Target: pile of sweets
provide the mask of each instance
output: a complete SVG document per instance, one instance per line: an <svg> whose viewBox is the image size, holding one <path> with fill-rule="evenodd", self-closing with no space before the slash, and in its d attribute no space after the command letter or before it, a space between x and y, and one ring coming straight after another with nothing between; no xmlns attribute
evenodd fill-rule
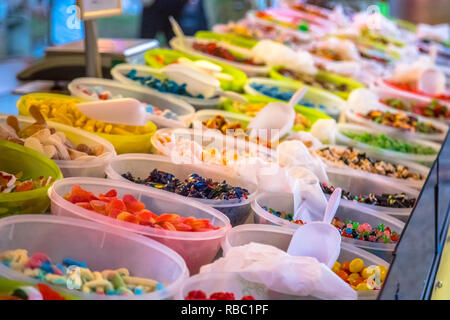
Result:
<svg viewBox="0 0 450 320"><path fill-rule="evenodd" d="M362 117L379 124L388 126L407 131L423 133L427 134L440 133L443 131L438 128L436 128L433 124L417 120L417 117L411 116L405 113L399 112L393 112L376 110L372 110Z"/></svg>
<svg viewBox="0 0 450 320"><path fill-rule="evenodd" d="M353 140L376 147L383 149L390 150L398 152L414 154L423 155L433 155L437 153L437 151L430 147L417 144L414 144L402 139L394 138L387 136L384 134L377 134L365 132L363 133L347 132L343 132L344 135Z"/></svg>
<svg viewBox="0 0 450 320"><path fill-rule="evenodd" d="M323 147L325 148L315 150L319 156L336 164L348 166L350 168L364 171L380 175L390 177L401 179L406 179L421 180L424 178L421 174L413 172L406 166L385 161L372 159L364 153L356 151L352 147L348 147L343 150L330 147Z"/></svg>
<svg viewBox="0 0 450 320"><path fill-rule="evenodd" d="M358 291L375 290L381 289L381 287L386 277L387 272L387 268L382 265L365 267L363 259L357 258L351 261L347 261L342 263L336 262L332 268L332 271L336 273L339 277L347 283L354 289Z"/></svg>
<svg viewBox="0 0 450 320"><path fill-rule="evenodd" d="M362 224L358 222L347 219L343 221L336 217L332 220L332 224L338 228L341 232L341 236L354 239L372 242L377 242L389 244L398 242L399 238L399 234L396 232L391 230L390 226L385 226L384 224L380 224L374 227L367 223Z"/></svg>
<svg viewBox="0 0 450 320"><path fill-rule="evenodd" d="M450 118L450 110L445 105L441 103L437 100L433 100L428 103L423 103L413 102L396 98L387 98L379 101L386 105L392 107L396 109L414 113L424 117L441 118L447 119Z"/></svg>
<svg viewBox="0 0 450 320"><path fill-rule="evenodd" d="M227 130L233 130L235 135L245 135L241 123L228 121L226 118L221 115L217 115L213 118L208 119L204 121L203 120L203 125L208 128L211 129L215 129L220 131L224 134L227 134Z"/></svg>
<svg viewBox="0 0 450 320"><path fill-rule="evenodd" d="M234 187L226 183L226 181L218 182L211 179L202 177L197 174L191 174L183 181L178 179L172 174L154 169L147 178L143 179L137 177L136 179L129 171L121 176L135 183L142 184L178 194L186 197L190 197L202 199L219 200L243 199L248 199L248 190L244 188Z"/></svg>
<svg viewBox="0 0 450 320"><path fill-rule="evenodd" d="M9 193L24 192L29 191L48 186L53 182L53 177L40 177L36 179L22 179L23 174L24 173L20 172L14 175L6 172L0 171L0 193Z"/></svg>
<svg viewBox="0 0 450 320"><path fill-rule="evenodd" d="M285 211L278 211L271 208L269 208L266 206L261 206L264 210L276 216L289 221L296 224L300 225L304 225L306 223L299 219L297 220L293 220L293 213L288 213Z"/></svg>
<svg viewBox="0 0 450 320"><path fill-rule="evenodd" d="M25 104L28 110L33 106L37 106L45 119L75 127L94 133L101 133L115 135L138 135L151 133L152 129L145 126L131 126L107 123L88 118L78 110L76 103L82 102L81 100L69 97L67 98L40 98L31 96L25 99Z"/></svg>
<svg viewBox="0 0 450 320"><path fill-rule="evenodd" d="M71 193L64 196L66 200L82 208L119 220L160 229L172 231L201 232L216 230L221 227L215 227L210 223L209 219L197 219L194 217L183 217L176 214L171 214L165 213L158 215L145 208L145 204L137 200L133 195L129 194L124 195L122 199L117 198L117 190L110 190L105 194L101 194L97 197L91 192L84 190L78 185L73 185Z"/></svg>
<svg viewBox="0 0 450 320"><path fill-rule="evenodd" d="M216 292L211 294L209 298L208 298L206 293L204 291L198 290L191 290L185 298L185 300L236 300L234 295L233 293L225 292ZM255 300L254 296L248 295L250 296L244 296L240 299L242 300Z"/></svg>
<svg viewBox="0 0 450 320"><path fill-rule="evenodd" d="M231 51L213 42L209 43L199 42L198 41L193 43L193 49L209 55L211 55L223 59L233 62L241 63L250 65L255 66L260 66L263 64L255 62L253 58L249 58L239 57L231 52Z"/></svg>
<svg viewBox="0 0 450 320"><path fill-rule="evenodd" d="M95 148L91 148L85 144L80 144L76 145L69 140L63 132L56 131L56 129L49 127L37 106L31 106L29 110L36 122L21 129L19 125L19 120L14 116L8 116L6 124L0 125L0 138L19 144L32 149L54 160L91 160L100 157L105 157L109 155L109 152L104 152L104 146L100 144Z"/></svg>
<svg viewBox="0 0 450 320"><path fill-rule="evenodd" d="M37 283L36 287L30 286L21 286L13 290L9 293L0 293L0 300L66 300L66 298L62 296L56 291L52 289L47 285L43 283Z"/></svg>
<svg viewBox="0 0 450 320"><path fill-rule="evenodd" d="M398 194L390 194L384 193L380 195L373 194L365 195L360 194L358 195L354 195L347 191L342 190L342 199L378 206L394 208L413 208L416 202L416 198L408 198L406 194L402 193ZM321 183L322 191L326 194L330 195L334 192L335 188L333 186L329 186L325 183Z"/></svg>
<svg viewBox="0 0 450 320"><path fill-rule="evenodd" d="M404 83L391 81L392 80L386 80L385 78L384 82L389 86L398 89L425 96L431 96L423 92L419 91L415 84L413 84L405 82ZM433 97L437 99L446 101L450 101L450 95L446 93L441 93L443 94L434 95Z"/></svg>
<svg viewBox="0 0 450 320"><path fill-rule="evenodd" d="M19 249L15 250L10 250L0 253L0 261L6 266L14 270L32 278L55 285L62 286L85 293L94 293L104 295L139 295L153 292L157 290L161 290L165 287L155 280L130 276L130 272L125 268L120 268L116 270L92 271L87 267L86 263L67 258L63 259L61 263L55 264L51 261L48 255L44 253L37 252L29 256L27 250Z"/></svg>
<svg viewBox="0 0 450 320"><path fill-rule="evenodd" d="M194 97L186 90L187 84L185 83L180 85L174 81L166 78L162 80L152 76L137 76L137 70L133 69L128 74L127 72L126 77L134 81L138 82L142 85L156 90L163 93L167 93L185 96L190 97ZM204 95L200 94L194 98L204 99Z"/></svg>

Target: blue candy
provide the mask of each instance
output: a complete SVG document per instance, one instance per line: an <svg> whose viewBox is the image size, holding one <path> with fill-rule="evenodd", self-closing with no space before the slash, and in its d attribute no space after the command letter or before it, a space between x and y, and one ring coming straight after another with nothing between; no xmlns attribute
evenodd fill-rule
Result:
<svg viewBox="0 0 450 320"><path fill-rule="evenodd" d="M63 265L68 266L74 265L83 268L87 268L87 266L85 262L81 262L68 258L66 258L62 260Z"/></svg>

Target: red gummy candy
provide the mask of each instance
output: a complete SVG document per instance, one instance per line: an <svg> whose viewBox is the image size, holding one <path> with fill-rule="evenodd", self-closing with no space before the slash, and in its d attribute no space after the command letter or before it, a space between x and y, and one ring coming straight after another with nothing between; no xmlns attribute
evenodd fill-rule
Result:
<svg viewBox="0 0 450 320"><path fill-rule="evenodd" d="M188 293L188 296L185 297L185 300L208 300L207 297L206 293L200 290L193 290Z"/></svg>
<svg viewBox="0 0 450 320"><path fill-rule="evenodd" d="M41 294L44 300L67 300L57 292L51 289L48 285L39 283L38 285L37 283L37 287Z"/></svg>
<svg viewBox="0 0 450 320"><path fill-rule="evenodd" d="M212 294L211 295L209 299L212 300L235 300L235 297L233 293L221 292L217 292Z"/></svg>
<svg viewBox="0 0 450 320"><path fill-rule="evenodd" d="M125 204L127 209L132 212L137 212L141 211L145 209L145 204L139 201L133 196L131 194L127 194L123 196L123 201Z"/></svg>
<svg viewBox="0 0 450 320"><path fill-rule="evenodd" d="M251 295L247 296L242 297L241 301L242 300L255 300L255 298Z"/></svg>

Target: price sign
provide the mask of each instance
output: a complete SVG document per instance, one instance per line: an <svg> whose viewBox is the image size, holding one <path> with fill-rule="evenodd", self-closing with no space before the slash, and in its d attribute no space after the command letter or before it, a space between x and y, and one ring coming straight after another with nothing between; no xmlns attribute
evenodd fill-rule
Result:
<svg viewBox="0 0 450 320"><path fill-rule="evenodd" d="M80 12L81 20L89 20L119 15L123 12L122 11L121 0L77 0L77 4L80 8Z"/></svg>

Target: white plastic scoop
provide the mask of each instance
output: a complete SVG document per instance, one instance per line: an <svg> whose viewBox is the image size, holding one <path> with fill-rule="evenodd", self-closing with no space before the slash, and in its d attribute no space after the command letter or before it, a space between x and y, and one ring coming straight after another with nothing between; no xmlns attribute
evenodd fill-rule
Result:
<svg viewBox="0 0 450 320"><path fill-rule="evenodd" d="M201 70L184 65L178 64L172 64L162 68L162 73L166 75L170 79L180 84L186 84L186 91L195 97L201 94L206 100L217 95L224 96L230 99L238 101L245 104L249 101L243 96L237 93L229 91L223 91L220 87L220 82L213 76Z"/></svg>
<svg viewBox="0 0 450 320"><path fill-rule="evenodd" d="M310 222L298 228L292 238L287 253L293 256L307 256L316 258L320 262L331 268L339 256L341 240L341 235L335 226L331 225L331 222L339 206L342 191L340 188L336 188L329 200L325 212L324 217L322 222Z"/></svg>
<svg viewBox="0 0 450 320"><path fill-rule="evenodd" d="M182 30L182 29L175 19L174 20L173 16L169 16L169 20L171 24L172 29L174 33L177 38L181 39L181 46L184 47L185 47L185 36Z"/></svg>
<svg viewBox="0 0 450 320"><path fill-rule="evenodd" d="M266 105L262 110L258 112L255 118L248 124L248 129L252 129L250 133L250 138L255 138L258 136L261 140L273 142L278 140L286 134L290 132L294 124L296 114L293 107L301 100L308 90L308 86L303 86L294 94L288 103L280 102L273 102Z"/></svg>
<svg viewBox="0 0 450 320"><path fill-rule="evenodd" d="M142 126L146 125L148 121L153 120L157 117L156 115L146 112L146 105L135 99L131 98L124 98L120 99L103 100L81 103L77 104L77 108L88 117L96 120L116 124L120 124L136 126ZM176 120L166 119L168 122Z"/></svg>

